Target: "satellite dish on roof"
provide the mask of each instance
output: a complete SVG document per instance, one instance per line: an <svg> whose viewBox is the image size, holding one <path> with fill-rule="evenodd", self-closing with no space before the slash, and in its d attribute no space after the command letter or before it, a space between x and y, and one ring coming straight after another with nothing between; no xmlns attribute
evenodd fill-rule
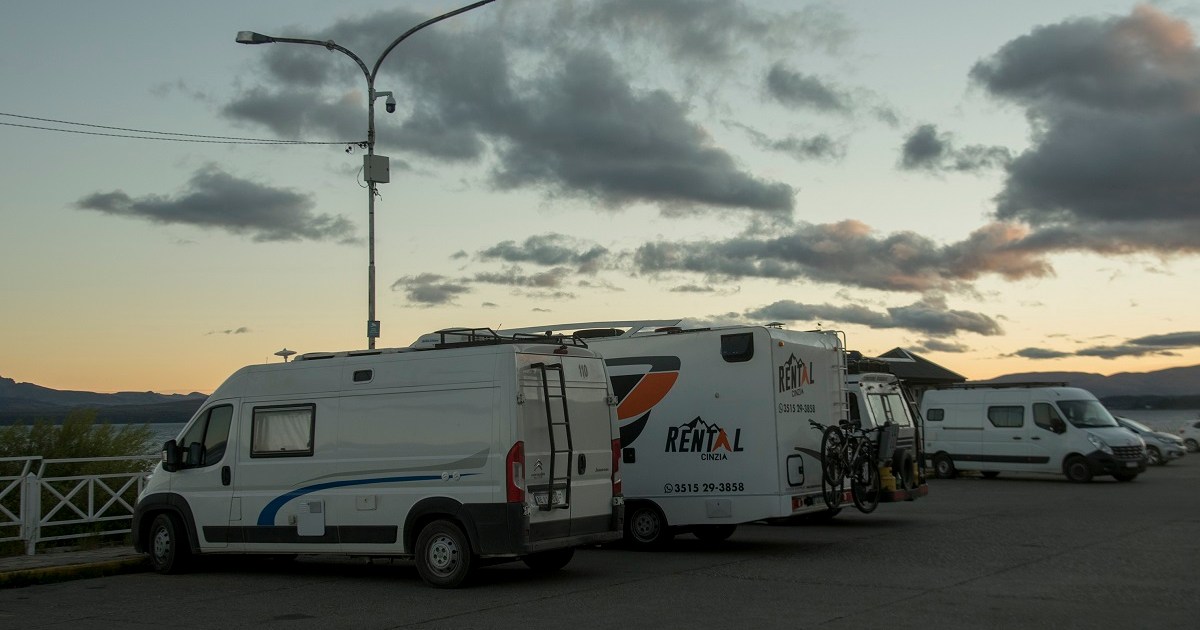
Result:
<svg viewBox="0 0 1200 630"><path fill-rule="evenodd" d="M296 352L289 350L286 347L281 350L273 354L276 356L279 356L283 358L284 362L287 362L289 357L296 354Z"/></svg>

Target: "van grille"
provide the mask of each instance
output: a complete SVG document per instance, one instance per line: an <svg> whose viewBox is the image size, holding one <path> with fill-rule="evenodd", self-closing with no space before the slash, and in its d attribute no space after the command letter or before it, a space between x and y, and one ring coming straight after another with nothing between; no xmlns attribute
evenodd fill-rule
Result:
<svg viewBox="0 0 1200 630"><path fill-rule="evenodd" d="M1144 457L1143 448L1140 446L1121 446L1119 447L1113 447L1113 451L1115 459L1128 461L1141 459Z"/></svg>

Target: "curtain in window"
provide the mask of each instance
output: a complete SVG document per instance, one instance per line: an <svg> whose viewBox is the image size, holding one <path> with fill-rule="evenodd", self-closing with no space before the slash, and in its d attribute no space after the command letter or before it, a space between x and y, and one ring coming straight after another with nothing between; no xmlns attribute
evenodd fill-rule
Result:
<svg viewBox="0 0 1200 630"><path fill-rule="evenodd" d="M256 411L254 420L253 441L253 450L257 453L272 453L306 451L311 450L312 408Z"/></svg>

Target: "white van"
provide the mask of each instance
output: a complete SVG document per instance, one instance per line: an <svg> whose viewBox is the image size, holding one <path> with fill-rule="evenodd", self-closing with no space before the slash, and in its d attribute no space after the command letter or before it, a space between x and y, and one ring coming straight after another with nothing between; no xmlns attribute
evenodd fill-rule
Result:
<svg viewBox="0 0 1200 630"><path fill-rule="evenodd" d="M166 574L184 569L191 554L337 554L414 558L421 577L435 587L455 587L484 559L521 559L534 569L555 570L569 562L576 546L619 540L623 531L615 403L601 358L568 340L513 341L483 329L422 350L412 348L305 354L291 362L244 367L233 374L208 399L177 438L164 444L163 457L137 502L131 534L136 548L149 553L155 569Z"/></svg>
<svg viewBox="0 0 1200 630"><path fill-rule="evenodd" d="M847 404L850 423L868 429L878 428L889 424L895 427L896 439L894 446L888 450L892 455L881 467L882 502L890 502L914 499L929 493L923 474L920 428L914 420L915 410L896 376L880 372L859 372L852 361L847 379Z"/></svg>
<svg viewBox="0 0 1200 630"><path fill-rule="evenodd" d="M812 428L810 420L827 426L847 421L844 338L835 331L797 332L770 326L733 326L682 330L679 319L561 324L504 331L510 333L572 333L603 354L619 402L618 417L621 426L622 470L626 499L626 542L639 547L661 546L677 533L690 532L705 541L725 540L744 522L830 512L822 494L821 432ZM883 501L918 497L916 489L894 488L881 492Z"/></svg>
<svg viewBox="0 0 1200 630"><path fill-rule="evenodd" d="M965 385L925 391L920 406L925 422L925 452L939 478L952 478L960 469L979 470L986 477L994 477L1001 472L1062 473L1071 481L1086 482L1100 474L1111 475L1121 481L1131 481L1145 470L1145 448L1139 437L1121 427L1100 402L1088 391L1059 384L1016 383Z"/></svg>

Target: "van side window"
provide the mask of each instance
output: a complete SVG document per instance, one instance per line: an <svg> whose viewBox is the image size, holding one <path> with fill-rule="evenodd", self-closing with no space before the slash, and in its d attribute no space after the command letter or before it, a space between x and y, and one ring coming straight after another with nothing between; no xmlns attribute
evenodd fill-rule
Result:
<svg viewBox="0 0 1200 630"><path fill-rule="evenodd" d="M311 456L313 452L313 436L315 420L315 405L310 404L297 406L275 407L258 407L253 410L251 448L251 457L296 456Z"/></svg>
<svg viewBox="0 0 1200 630"><path fill-rule="evenodd" d="M858 398L856 394L852 392L847 392L847 400L849 420L852 424L861 425L861 416Z"/></svg>
<svg viewBox="0 0 1200 630"><path fill-rule="evenodd" d="M1052 432L1059 433L1061 429L1065 428L1065 423L1051 404L1047 403L1034 403L1033 408L1033 412L1035 425L1041 428Z"/></svg>
<svg viewBox="0 0 1200 630"><path fill-rule="evenodd" d="M926 420L930 421L939 422L944 419L944 409L940 408L931 408L926 411Z"/></svg>
<svg viewBox="0 0 1200 630"><path fill-rule="evenodd" d="M748 361L752 358L754 353L753 338L753 333L737 333L739 334L721 335L721 356L727 362L743 362Z"/></svg>
<svg viewBox="0 0 1200 630"><path fill-rule="evenodd" d="M1005 428L1017 428L1023 426L1023 418L1024 406L990 406L987 413L989 421L996 427Z"/></svg>
<svg viewBox="0 0 1200 630"><path fill-rule="evenodd" d="M218 463L223 457L229 433L233 411L233 407L229 405L221 405L205 411L178 441L183 450L184 467L203 467ZM203 445L203 450L200 461L194 462L187 461L188 455L188 447L195 442Z"/></svg>

